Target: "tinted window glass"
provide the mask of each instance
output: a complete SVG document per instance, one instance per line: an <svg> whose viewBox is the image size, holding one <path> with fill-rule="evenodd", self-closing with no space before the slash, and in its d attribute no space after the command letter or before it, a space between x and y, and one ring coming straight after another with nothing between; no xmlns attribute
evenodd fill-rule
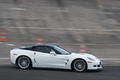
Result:
<svg viewBox="0 0 120 80"><path fill-rule="evenodd" d="M39 46L35 48L34 47L34 51L36 51L46 53L51 53L49 52L54 51L52 48L44 46Z"/></svg>
<svg viewBox="0 0 120 80"><path fill-rule="evenodd" d="M20 49L30 50L33 50L33 46L29 46L25 47Z"/></svg>
<svg viewBox="0 0 120 80"><path fill-rule="evenodd" d="M45 47L43 46L37 46L39 47L35 47L34 50L35 51L46 53L48 53Z"/></svg>
<svg viewBox="0 0 120 80"><path fill-rule="evenodd" d="M69 55L71 53L67 51L62 48L58 47L59 46L54 46L54 50L55 49L61 53L61 54L65 55Z"/></svg>

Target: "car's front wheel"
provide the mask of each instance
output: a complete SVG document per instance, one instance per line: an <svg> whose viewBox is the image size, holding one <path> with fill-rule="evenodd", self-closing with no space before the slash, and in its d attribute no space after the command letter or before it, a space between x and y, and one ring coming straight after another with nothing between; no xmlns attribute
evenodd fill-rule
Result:
<svg viewBox="0 0 120 80"><path fill-rule="evenodd" d="M85 61L81 59L78 59L74 61L72 65L72 69L78 72L82 72L86 70L87 66L86 62Z"/></svg>
<svg viewBox="0 0 120 80"><path fill-rule="evenodd" d="M26 69L31 67L31 62L29 58L25 56L20 56L22 57L19 57L17 62L18 66L22 69Z"/></svg>

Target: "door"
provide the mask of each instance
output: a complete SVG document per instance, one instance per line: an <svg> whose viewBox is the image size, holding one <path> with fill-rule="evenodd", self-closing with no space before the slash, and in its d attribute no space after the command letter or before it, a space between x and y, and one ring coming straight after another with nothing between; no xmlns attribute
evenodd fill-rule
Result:
<svg viewBox="0 0 120 80"><path fill-rule="evenodd" d="M64 55L56 54L56 51L50 47L46 46L40 46L36 48L35 55L35 59L37 64L41 67L50 67L57 68L64 67L66 64L67 59L66 58Z"/></svg>

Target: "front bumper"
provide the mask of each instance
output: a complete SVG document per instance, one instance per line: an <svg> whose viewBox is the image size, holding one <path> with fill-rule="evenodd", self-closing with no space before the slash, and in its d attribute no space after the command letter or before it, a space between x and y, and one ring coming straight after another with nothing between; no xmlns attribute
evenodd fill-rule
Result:
<svg viewBox="0 0 120 80"><path fill-rule="evenodd" d="M96 62L87 63L88 65L87 69L90 70L102 70L102 65L100 61L94 61Z"/></svg>

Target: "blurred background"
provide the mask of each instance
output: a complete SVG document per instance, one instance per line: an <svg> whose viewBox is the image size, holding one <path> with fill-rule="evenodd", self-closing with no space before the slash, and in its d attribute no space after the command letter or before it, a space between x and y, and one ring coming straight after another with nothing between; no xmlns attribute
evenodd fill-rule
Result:
<svg viewBox="0 0 120 80"><path fill-rule="evenodd" d="M1 44L0 42L1 47L0 49L2 53L0 53L0 55L4 57L9 56L9 51L11 48L28 45L32 45L36 44L39 37L41 37L43 41L43 43L50 43L59 45L68 50L74 52L79 52L79 50L80 44L84 43L85 44L87 48L87 52L88 52L97 56L102 59L107 58L111 60L120 58L120 28L120 0L0 0L0 38Z"/></svg>

